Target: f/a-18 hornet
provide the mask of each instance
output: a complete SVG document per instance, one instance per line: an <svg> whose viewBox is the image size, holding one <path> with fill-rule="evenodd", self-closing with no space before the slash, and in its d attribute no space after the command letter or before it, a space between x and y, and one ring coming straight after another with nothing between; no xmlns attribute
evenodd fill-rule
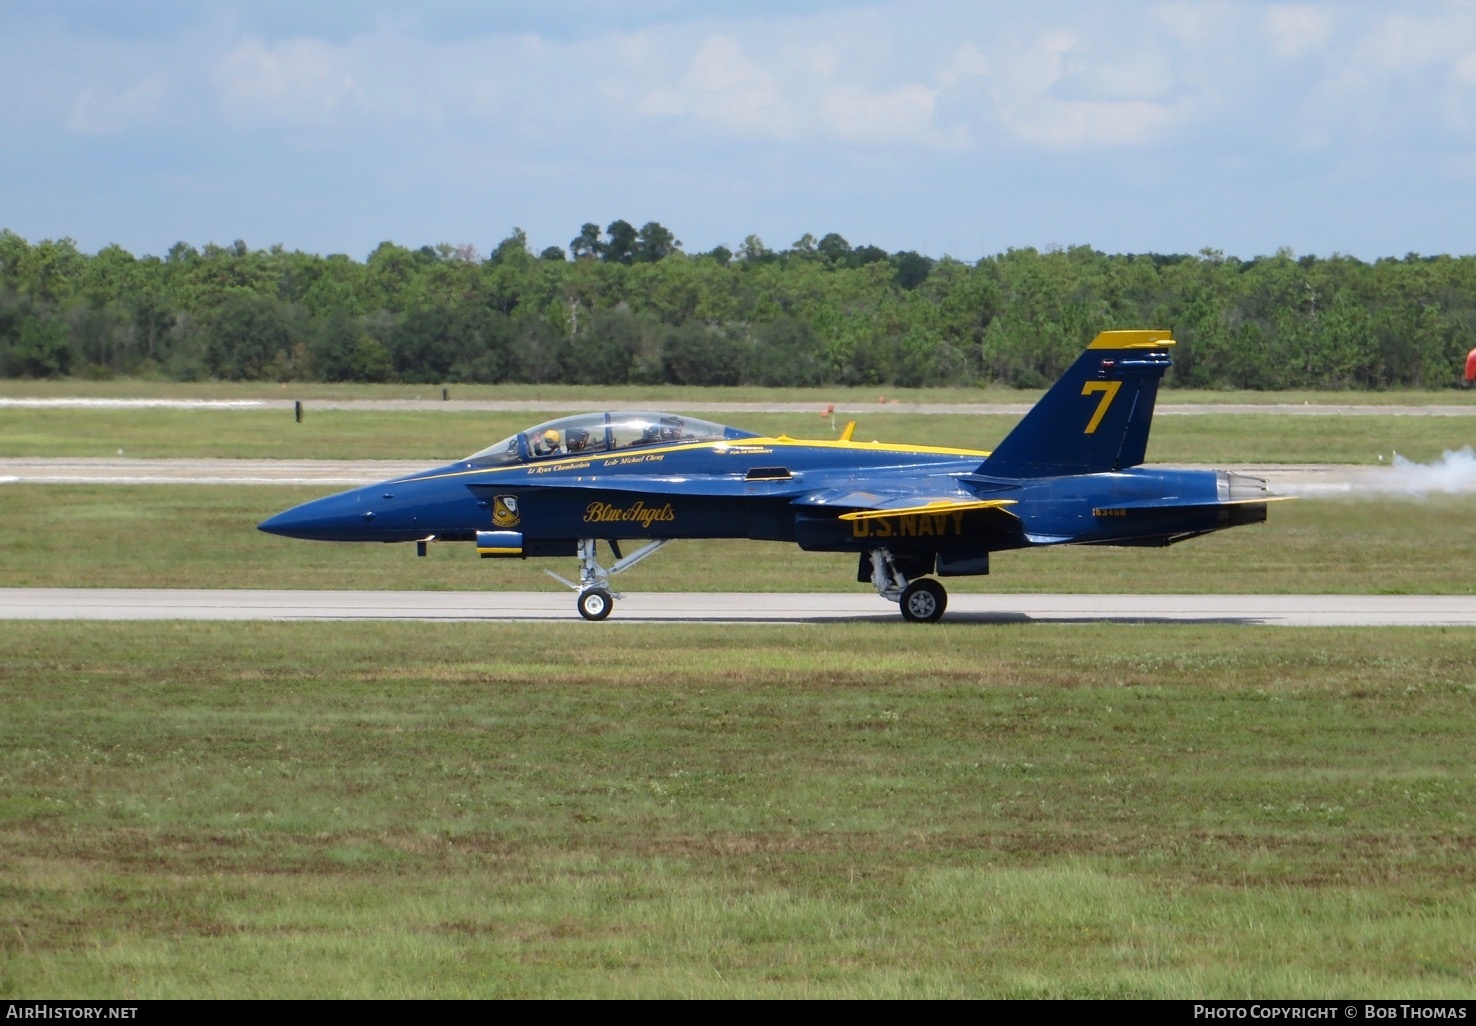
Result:
<svg viewBox="0 0 1476 1026"><path fill-rule="evenodd" d="M1059 544L1163 546L1229 527L1265 521L1268 498L1264 480L1220 471L1142 468L1156 396L1174 342L1165 331L1103 331L993 451L854 441L850 424L837 441L773 437L669 413L603 412L564 417L522 431L457 462L302 504L262 522L260 530L296 538L332 541L417 542L423 555L428 541L473 541L480 556L491 558L578 557L578 581L547 572L577 592L577 611L588 620L603 620L614 607L609 579L676 538L739 538L791 542L803 550L857 553L859 582L869 582L911 622L933 622L944 614L947 595L937 577L984 575L994 551ZM596 553L599 541L607 543L614 562L604 566ZM620 544L639 545L624 556Z"/></svg>

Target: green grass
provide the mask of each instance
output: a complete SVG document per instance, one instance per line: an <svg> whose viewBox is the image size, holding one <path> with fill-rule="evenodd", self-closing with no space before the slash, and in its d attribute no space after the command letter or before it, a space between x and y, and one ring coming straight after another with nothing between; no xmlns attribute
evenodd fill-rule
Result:
<svg viewBox="0 0 1476 1026"><path fill-rule="evenodd" d="M1465 999L1476 983L1473 798L1469 727L1476 686L1471 632L1439 629L1313 630L1218 627L1004 626L649 627L611 622L593 645L585 624L0 624L0 997L1322 997Z"/></svg>
<svg viewBox="0 0 1476 1026"><path fill-rule="evenodd" d="M604 401L647 401L676 407L685 402L761 402L872 403L883 400L907 403L1035 402L1042 391L1013 389L1000 386L972 387L900 388L886 385L845 387L775 388L757 386L701 387L657 385L469 384L391 384L299 382L177 382L148 379L74 380L0 379L0 397L44 397L312 400L317 399L402 399L441 400L444 387L452 400L569 401L580 409L599 408ZM1443 388L1425 390L1405 389L1373 392L1293 390L1276 392L1239 390L1178 389L1168 385L1161 394L1161 403L1363 405L1463 405L1473 401L1469 389Z"/></svg>
<svg viewBox="0 0 1476 1026"><path fill-rule="evenodd" d="M433 544L422 560L411 545L343 544L298 541L261 534L254 526L275 512L333 490L301 487L0 485L0 587L163 587L457 590L563 590L541 571L546 565L568 576L574 572L574 560L479 560L470 544ZM1476 535L1470 498L1446 496L1423 501L1298 501L1272 504L1267 524L1237 528L1164 549L1066 547L995 553L988 577L949 579L948 587L955 592L1360 593L1469 594L1476 588ZM871 591L855 581L855 556L800 552L791 544L743 541L683 541L669 546L617 579L630 591Z"/></svg>
<svg viewBox="0 0 1476 1026"><path fill-rule="evenodd" d="M419 459L432 463L457 459L558 414L518 412L308 410L300 425L290 411L143 409L129 410L53 409L0 409L0 456L114 457L120 452L138 458L220 457L224 458ZM1436 460L1445 450L1476 444L1476 418L1355 415L1305 416L1220 414L1158 417L1148 455L1153 462L1266 463L1323 462L1373 464L1397 451L1416 461ZM858 416L857 439L990 449L1019 421L1017 416L888 413ZM831 439L844 429L846 417L824 418L811 414L735 414L726 418L737 426L765 434ZM571 406L568 413L590 408Z"/></svg>
<svg viewBox="0 0 1476 1026"><path fill-rule="evenodd" d="M1470 630L1071 625L648 626L609 624L0 623L0 998L835 997L1468 998L1476 981L1470 720L1476 696L1476 643ZM332 489L0 485L0 585L558 589L532 562L475 560L469 546L315 545L255 532L264 516ZM949 582L954 590L1471 593L1476 552L1469 499L1298 503L1274 504L1270 521L1162 550L1060 549L995 555L993 576ZM302 426L278 414L0 411L0 454L451 458L538 417L310 411ZM1157 421L1151 458L1164 462L1369 461L1394 449L1421 460L1467 443L1464 421L1435 418L1170 417ZM691 542L672 546L619 579L629 590L869 590L854 581L854 560L764 543ZM1014 419L887 416L863 419L857 436L992 445ZM829 431L828 420L755 417L761 430Z"/></svg>
<svg viewBox="0 0 1476 1026"><path fill-rule="evenodd" d="M471 545L431 545L427 558L415 558L415 546L302 542L261 533L254 527L275 512L329 491L297 487L156 486L0 485L0 585L9 588L312 588L426 591L563 591L542 569L574 574L574 560L478 560ZM1228 530L1166 549L1055 548L995 553L988 577L954 577L947 585L954 592L1030 592L1419 593L1468 596L1476 587L1472 498L1447 496L1421 502L1300 499L1271 505L1268 523ZM799 551L788 543L698 539L671 545L617 579L628 591L869 592L872 586L857 584L855 556Z"/></svg>

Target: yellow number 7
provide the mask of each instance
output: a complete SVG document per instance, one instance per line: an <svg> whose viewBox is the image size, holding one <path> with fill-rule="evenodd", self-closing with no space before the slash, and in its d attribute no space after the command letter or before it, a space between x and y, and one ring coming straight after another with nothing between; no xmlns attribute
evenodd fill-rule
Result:
<svg viewBox="0 0 1476 1026"><path fill-rule="evenodd" d="M1087 396L1098 392L1102 393L1095 411L1085 429L1084 433L1091 434L1095 432L1119 389L1122 381L1089 381L1084 384L1081 395Z"/></svg>

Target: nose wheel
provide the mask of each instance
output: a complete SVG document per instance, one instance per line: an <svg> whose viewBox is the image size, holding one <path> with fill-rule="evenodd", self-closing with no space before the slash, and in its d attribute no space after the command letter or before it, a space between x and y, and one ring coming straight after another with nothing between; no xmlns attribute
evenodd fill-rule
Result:
<svg viewBox="0 0 1476 1026"><path fill-rule="evenodd" d="M623 596L609 589L609 578L633 566L667 543L670 539L658 539L648 543L630 555L621 557L618 544L612 539L609 544L618 561L606 569L596 559L596 539L579 539L577 547L580 564L580 580L576 583L547 568L544 572L577 592L577 609L585 620L598 621L607 618L612 613L615 598Z"/></svg>
<svg viewBox="0 0 1476 1026"><path fill-rule="evenodd" d="M610 591L600 587L594 587L580 593L577 599L577 607L581 616L588 620L595 621L603 620L609 616L613 608L614 599Z"/></svg>

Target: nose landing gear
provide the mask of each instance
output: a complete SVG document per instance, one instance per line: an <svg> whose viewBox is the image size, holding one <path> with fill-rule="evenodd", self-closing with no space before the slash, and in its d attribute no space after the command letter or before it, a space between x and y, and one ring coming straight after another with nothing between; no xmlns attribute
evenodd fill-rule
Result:
<svg viewBox="0 0 1476 1026"><path fill-rule="evenodd" d="M596 559L596 539L579 539L578 552L580 563L580 578L578 584L546 568L545 573L579 593L575 604L581 616L588 620L597 621L607 618L613 610L614 600L624 596L609 589L609 578L633 566L667 543L670 539L659 539L646 544L628 556L622 558L615 541L609 542L617 561L608 568L601 566Z"/></svg>

